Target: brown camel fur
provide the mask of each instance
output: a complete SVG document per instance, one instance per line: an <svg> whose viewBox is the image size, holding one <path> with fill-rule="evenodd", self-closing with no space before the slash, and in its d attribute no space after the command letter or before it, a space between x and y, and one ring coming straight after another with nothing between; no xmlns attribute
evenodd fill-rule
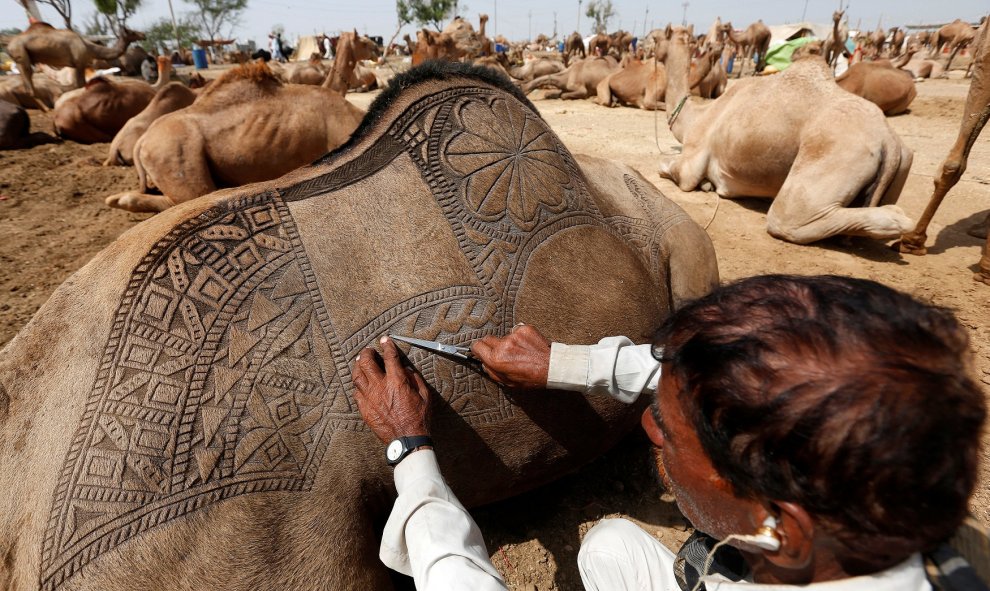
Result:
<svg viewBox="0 0 990 591"><path fill-rule="evenodd" d="M329 68L324 67L321 54L313 52L305 63L295 63L283 65L280 74L280 78L287 83L300 84L308 84L317 86L322 85L329 72Z"/></svg>
<svg viewBox="0 0 990 591"><path fill-rule="evenodd" d="M35 23L25 31L15 36L8 44L7 51L17 65L24 83L31 95L35 95L33 85L33 64L46 64L55 68L70 67L75 69L75 88L82 88L85 84L85 68L97 59L112 59L121 56L131 42L144 39L143 34L126 29L113 47L106 47L88 41L74 31L56 29L45 23ZM49 110L40 102L39 107L43 110Z"/></svg>
<svg viewBox="0 0 990 591"><path fill-rule="evenodd" d="M224 187L233 187L278 177L313 160L345 142L361 120L363 112L345 100L346 82L342 83L343 92L325 86L285 85L262 63L254 63L231 70L206 89L192 105L156 119L136 143L133 157L140 184L139 191L118 194L107 198L107 205L133 211L160 211ZM337 61L347 60L338 43ZM156 187L162 194L148 194L150 187Z"/></svg>
<svg viewBox="0 0 990 591"><path fill-rule="evenodd" d="M607 56L611 45L611 40L609 36L603 33L598 33L589 40L588 47L588 55L596 57L603 57Z"/></svg>
<svg viewBox="0 0 990 591"><path fill-rule="evenodd" d="M769 48L771 37L771 32L761 19L751 25L743 32L737 32L730 21L722 27L729 39L736 46L736 54L743 59L736 71L736 78L740 78L747 64L751 64L754 54L759 56L753 74L762 72L766 64L766 54Z"/></svg>
<svg viewBox="0 0 990 591"><path fill-rule="evenodd" d="M836 80L838 86L877 105L888 116L897 115L906 112L917 94L914 78L910 73L895 67L889 62L861 62L853 65Z"/></svg>
<svg viewBox="0 0 990 591"><path fill-rule="evenodd" d="M485 36L485 29L488 18L487 14L481 14L479 18L480 23L479 30L476 32L471 24L466 20L460 17L455 17L444 29L442 33L450 37L462 56L471 60L493 54L491 40Z"/></svg>
<svg viewBox="0 0 990 591"><path fill-rule="evenodd" d="M582 59L588 56L587 55L583 39L579 32L576 31L567 37L564 48L564 53L563 57L565 66L569 65L570 61L577 57Z"/></svg>
<svg viewBox="0 0 990 591"><path fill-rule="evenodd" d="M721 61L724 50L724 46L721 42L717 42L713 45L708 45L706 40L706 47L703 54L693 59L691 72L692 88L692 94L708 99L714 99L724 94L727 86L727 75ZM700 76L699 82L694 86L694 81Z"/></svg>
<svg viewBox="0 0 990 591"><path fill-rule="evenodd" d="M524 82L528 82L538 77L559 73L565 69L565 65L560 61L548 58L540 58L528 61L523 65L509 69L509 75L515 79Z"/></svg>
<svg viewBox="0 0 990 591"><path fill-rule="evenodd" d="M976 30L972 25L957 18L956 20L941 27L933 36L931 41L933 52L932 58L940 56L944 46L948 45L950 49L950 55L944 67L944 71L946 74L950 71L952 62L959 51L964 47L968 46L975 38Z"/></svg>
<svg viewBox="0 0 990 591"><path fill-rule="evenodd" d="M863 235L881 239L896 237L912 226L910 219L895 204L906 179L913 158L876 106L839 88L822 56L810 56L798 60L781 74L738 82L716 101L688 97L690 53L687 30L679 27L674 32L667 51L668 103L678 106L667 112L672 134L683 143L682 154L661 160L660 175L675 182L683 191L693 191L707 178L721 197L765 197L774 199L767 215L768 232L776 238L803 244L840 234Z"/></svg>
<svg viewBox="0 0 990 591"><path fill-rule="evenodd" d="M4 101L0 101L0 150L23 146L27 142L30 132L30 119L25 109L17 105Z"/></svg>
<svg viewBox="0 0 990 591"><path fill-rule="evenodd" d="M902 65L896 66L909 73L916 79L938 78L944 71L942 64L939 62L920 55L921 46L916 43L912 43L905 54L909 56L908 61Z"/></svg>
<svg viewBox="0 0 990 591"><path fill-rule="evenodd" d="M99 77L91 79L84 88L71 91L62 96L56 103L53 114L54 127L60 136L82 143L95 143L110 142L131 118L142 112L155 96L157 90L169 82L171 67L170 59L160 56L157 60L159 78L155 85L150 85L143 81L128 79L114 79Z"/></svg>
<svg viewBox="0 0 990 591"><path fill-rule="evenodd" d="M346 148L277 180L207 196L148 219L124 234L65 282L0 354L0 544L6 588L89 591L204 589L313 591L335 589L387 591L397 588L377 556L381 530L395 497L392 472L384 460L384 449L357 413L350 369L359 351L389 332L461 345L487 335L505 335L516 322L536 323L554 341L590 344L605 335L624 334L644 344L672 310L719 285L715 254L709 237L686 213L627 165L570 154L532 105L503 79L446 65L443 75L403 74ZM604 396L580 396L547 391L520 397L453 360L409 349L408 358L435 391L432 432L444 477L463 504L471 508L523 492L568 473L607 450L638 424L649 397L627 406ZM605 268L621 281L605 281L587 270ZM504 178L489 172L511 166Z"/></svg>
<svg viewBox="0 0 990 591"><path fill-rule="evenodd" d="M353 88L364 91L374 88L377 83L374 73L362 67L363 72L357 73L361 61L365 60L376 59L381 55L376 43L366 36L359 35L355 29L351 32L343 32L338 39L333 65L322 86L336 92L339 96L343 97L349 89Z"/></svg>
<svg viewBox="0 0 990 591"><path fill-rule="evenodd" d="M981 26L974 45L973 74L958 135L934 182L934 190L930 201L915 228L903 236L899 245L901 252L919 255L926 254L927 229L936 211L947 194L961 178L966 169L969 153L990 117L990 39L989 20ZM990 286L990 236L974 279Z"/></svg>
<svg viewBox="0 0 990 591"><path fill-rule="evenodd" d="M894 27L890 29L888 36L891 38L889 53L890 57L895 57L900 56L904 49L905 33L901 28Z"/></svg>
<svg viewBox="0 0 990 591"><path fill-rule="evenodd" d="M165 115L192 105L199 93L178 82L171 82L158 90L154 98L143 111L129 120L113 139L109 149L109 155L103 166L133 164L133 151L137 142L155 120Z"/></svg>
<svg viewBox="0 0 990 591"><path fill-rule="evenodd" d="M50 109L54 107L55 103L60 96L72 88L62 86L44 74L34 74L33 79L33 92L25 86L22 77L7 76L0 78L0 100L12 103L27 109L39 109L39 103Z"/></svg>
<svg viewBox="0 0 990 591"><path fill-rule="evenodd" d="M465 55L464 51L457 44L452 36L446 33L438 33L424 28L417 32L417 40L415 50L412 56L411 62L414 67L431 60L457 61Z"/></svg>
<svg viewBox="0 0 990 591"><path fill-rule="evenodd" d="M665 66L661 62L665 57L667 40L663 39L656 49L657 59L641 60L627 56L621 69L602 80L597 87L598 103L610 107L616 102L621 105L636 107L647 110L665 109L664 101L667 87L667 77ZM691 73L691 88L697 92L698 86L710 74L713 64L712 51L693 61Z"/></svg>
<svg viewBox="0 0 990 591"><path fill-rule="evenodd" d="M618 64L611 56L607 57L590 57L573 63L564 70L558 73L539 77L523 85L523 92L527 94L538 88L553 87L560 92L547 92L545 98L558 98L567 100L582 99L597 95L597 87L605 78L618 70Z"/></svg>

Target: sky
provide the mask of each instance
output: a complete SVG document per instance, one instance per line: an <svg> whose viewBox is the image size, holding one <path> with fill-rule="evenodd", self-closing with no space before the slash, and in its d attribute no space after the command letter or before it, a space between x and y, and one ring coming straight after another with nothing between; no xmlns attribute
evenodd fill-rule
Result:
<svg viewBox="0 0 990 591"><path fill-rule="evenodd" d="M669 22L680 23L686 11L687 22L705 31L717 16L741 29L759 18L769 25L806 20L828 24L840 0L612 0L618 14L610 23L609 30L622 28L641 35L645 29L663 27ZM231 36L241 40L254 39L259 45L267 42L267 35L274 25L282 25L290 42L297 36L324 32L332 34L344 29L358 28L358 32L390 38L396 27L395 0L248 0L248 6ZM565 37L578 26L578 0L461 0L458 12L477 26L477 14L489 14L488 35L502 34L511 40L527 39L540 33L552 34L556 20L558 33ZM850 5L847 11L851 26L874 30L879 22L885 27L949 22L957 17L975 22L983 15L990 14L990 0L844 0ZM142 7L128 24L137 29L169 15L168 0L144 0ZM0 28L27 26L24 11L15 0L0 0ZM92 0L73 0L73 23L82 23L93 10ZM191 12L193 7L182 0L172 0L177 15ZM43 16L57 26L62 22L50 8L40 5ZM590 32L591 20L581 13L580 28L583 35ZM416 26L406 26L403 32L413 32Z"/></svg>

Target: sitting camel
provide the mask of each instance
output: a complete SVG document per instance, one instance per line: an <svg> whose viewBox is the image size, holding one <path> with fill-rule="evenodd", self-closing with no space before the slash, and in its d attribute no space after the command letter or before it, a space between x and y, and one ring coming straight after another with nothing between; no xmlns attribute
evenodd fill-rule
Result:
<svg viewBox="0 0 990 591"><path fill-rule="evenodd" d="M65 87L43 74L34 74L32 84L33 90L28 88L21 77L7 76L0 78L0 101L5 101L22 107L26 109L36 109L42 106L47 109L52 109L58 98L72 87Z"/></svg>
<svg viewBox="0 0 990 591"><path fill-rule="evenodd" d="M874 61L876 62L859 62L848 68L836 81L839 87L851 93L861 97L877 105L888 116L906 113L917 92L912 74L893 66L890 62Z"/></svg>
<svg viewBox="0 0 990 591"><path fill-rule="evenodd" d="M296 84L306 84L318 86L322 84L329 72L329 68L326 68L323 64L321 55L314 51L310 56L307 62L300 62L287 64L281 67L281 71L277 72L279 76L284 82Z"/></svg>
<svg viewBox="0 0 990 591"><path fill-rule="evenodd" d="M522 82L529 82L539 77L559 73L565 69L565 64L558 60L547 58L539 58L526 61L523 65L508 69L508 74L513 78Z"/></svg>
<svg viewBox="0 0 990 591"><path fill-rule="evenodd" d="M160 211L224 187L232 187L275 178L308 163L345 142L360 122L364 112L344 99L347 87L346 78L336 67L322 87L283 84L263 62L243 65L228 72L207 88L191 106L163 116L152 123L134 146L133 158L140 184L139 191L122 193L106 198L107 205L133 211ZM335 65L348 62L345 32L338 43ZM148 193L151 187L157 188L162 194Z"/></svg>
<svg viewBox="0 0 990 591"><path fill-rule="evenodd" d="M990 117L990 23L984 21L974 41L973 74L957 139L941 166L939 175L934 179L934 189L931 199L916 226L902 237L899 244L900 252L921 255L926 254L927 229L938 208L949 191L958 183L966 169L969 153ZM970 229L971 234L984 237L987 242L974 279L990 286L990 215L981 228Z"/></svg>
<svg viewBox="0 0 990 591"><path fill-rule="evenodd" d="M68 92L56 102L53 114L53 123L59 136L82 143L95 143L110 142L129 120L143 111L155 96L157 90L169 82L171 63L167 57L161 56L157 58L159 77L154 86L140 80L97 77L89 80L83 88Z"/></svg>
<svg viewBox="0 0 990 591"><path fill-rule="evenodd" d="M597 86L607 77L618 70L618 64L614 58L609 57L592 57L573 62L564 70L558 73L541 76L523 85L523 92L527 94L538 88L552 87L558 89L558 92L548 92L544 98L558 98L567 100L582 99L597 95Z"/></svg>
<svg viewBox="0 0 990 591"><path fill-rule="evenodd" d="M605 78L597 87L598 103L604 106L611 106L615 103L647 110L666 109L664 102L667 88L667 76L665 67L662 63L666 53L667 39L659 39L654 49L655 59L644 60L627 56L621 69ZM720 47L711 48L692 62L690 78L690 86L692 93L707 98L717 97L724 88L725 82L724 69L720 78L712 73L721 51Z"/></svg>
<svg viewBox="0 0 990 591"><path fill-rule="evenodd" d="M719 285L712 242L698 224L630 167L598 158L573 156L517 88L487 71L449 63L400 75L379 98L349 145L278 180L209 195L143 222L122 235L60 287L0 354L0 581L8 589L96 591L247 590L391 590L409 585L393 579L378 557L381 529L395 498L392 470L385 462L385 450L358 414L350 370L359 352L389 332L461 345L488 335L503 336L518 322L538 323L550 340L590 344L606 334L625 334L644 344L673 310ZM606 451L637 425L650 397L625 405L607 396L583 396L547 391L519 397L471 368L442 356L406 349L407 359L434 389L432 432L444 478L467 508L490 503L558 479ZM606 268L615 281L574 270Z"/></svg>
<svg viewBox="0 0 990 591"><path fill-rule="evenodd" d="M19 147L25 144L29 138L30 130L30 120L25 109L21 107L5 101L0 101L0 150Z"/></svg>
<svg viewBox="0 0 990 591"><path fill-rule="evenodd" d="M31 95L36 95L33 83L33 64L46 64L57 68L70 67L75 69L75 88L82 88L85 83L85 68L97 59L114 59L123 54L131 42L145 39L144 35L124 28L121 36L114 47L107 47L90 42L74 31L56 29L46 23L33 23L27 30L12 38L7 47L7 51L18 66L24 84ZM47 107L39 101L39 108L48 111Z"/></svg>
<svg viewBox="0 0 990 591"><path fill-rule="evenodd" d="M158 90L154 97L145 109L129 120L119 132L114 136L109 149L109 155L103 166L133 164L133 153L136 143L154 121L165 115L192 105L199 93L178 82L171 82Z"/></svg>
<svg viewBox="0 0 990 591"><path fill-rule="evenodd" d="M680 26L667 32L668 103L677 106L667 112L671 133L684 144L682 154L661 160L660 175L675 182L684 191L693 191L707 178L721 197L766 197L775 199L766 217L770 235L793 243L809 243L839 234L862 235L880 239L896 238L911 227L911 221L895 203L906 180L912 160L912 152L900 141L877 106L839 88L822 56L805 56L779 75L740 81L714 102L689 97L690 48L688 31Z"/></svg>

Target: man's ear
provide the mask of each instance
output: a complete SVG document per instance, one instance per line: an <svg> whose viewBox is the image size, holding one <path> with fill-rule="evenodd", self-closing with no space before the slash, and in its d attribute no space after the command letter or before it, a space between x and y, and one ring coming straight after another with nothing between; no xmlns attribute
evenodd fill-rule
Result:
<svg viewBox="0 0 990 591"><path fill-rule="evenodd" d="M764 553L765 560L781 568L790 570L807 568L813 558L814 548L815 522L807 511L797 504L789 502L772 502L771 507L776 514L777 525L776 530L781 542L780 550L773 553Z"/></svg>

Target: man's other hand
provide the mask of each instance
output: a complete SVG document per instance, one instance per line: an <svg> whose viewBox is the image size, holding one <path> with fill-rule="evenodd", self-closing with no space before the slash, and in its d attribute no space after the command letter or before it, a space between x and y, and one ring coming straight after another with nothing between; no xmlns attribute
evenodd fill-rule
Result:
<svg viewBox="0 0 990 591"><path fill-rule="evenodd" d="M366 348L361 351L352 371L352 379L356 389L356 399L359 412L380 440L387 443L401 436L429 435L430 392L421 375L413 369L403 366L398 349L392 339L385 337L381 339L382 351L381 358L373 348Z"/></svg>
<svg viewBox="0 0 990 591"><path fill-rule="evenodd" d="M549 368L550 350L550 342L535 328L529 325L519 324L507 336L502 338L487 336L473 343L471 351L483 364L485 372L494 380L508 387L526 389L539 389L546 388Z"/></svg>

